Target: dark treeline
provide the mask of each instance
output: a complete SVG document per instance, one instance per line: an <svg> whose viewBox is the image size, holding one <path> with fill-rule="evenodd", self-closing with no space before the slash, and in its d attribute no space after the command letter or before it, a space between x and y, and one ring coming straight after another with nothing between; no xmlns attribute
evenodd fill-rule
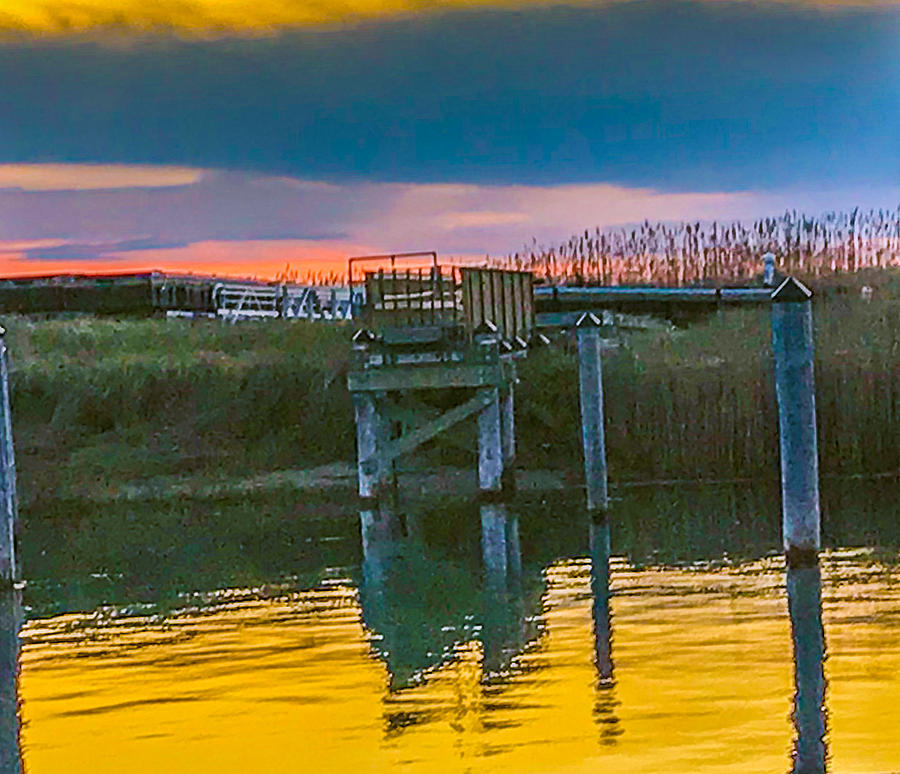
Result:
<svg viewBox="0 0 900 774"><path fill-rule="evenodd" d="M814 217L794 210L750 223L738 222L643 223L632 227L587 231L557 245L545 247L535 243L498 261L502 265L536 272L537 276L550 281L577 284L619 285L641 283L675 286L704 282L720 283L747 281L761 272L761 256L768 251L775 253L779 267L785 272L809 277L900 265L900 207L894 210L834 212Z"/></svg>

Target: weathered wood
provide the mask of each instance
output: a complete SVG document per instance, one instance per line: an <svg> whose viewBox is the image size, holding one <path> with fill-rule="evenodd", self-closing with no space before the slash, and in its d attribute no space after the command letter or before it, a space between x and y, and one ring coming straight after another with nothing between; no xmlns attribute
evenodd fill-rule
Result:
<svg viewBox="0 0 900 774"><path fill-rule="evenodd" d="M483 389L467 402L448 411L436 419L396 439L384 444L378 452L373 449L371 456L361 459L360 470L371 471L372 476L379 470L388 466L391 460L409 452L475 413L496 400L496 389Z"/></svg>
<svg viewBox="0 0 900 774"><path fill-rule="evenodd" d="M369 588L382 589L397 553L396 538L396 519L389 509L380 507L360 510L360 526L363 557L362 568L364 585Z"/></svg>
<svg viewBox="0 0 900 774"><path fill-rule="evenodd" d="M456 362L446 362L438 364L419 365L403 367L377 367L364 370L351 371L348 375L348 388L351 392L372 391L387 391L494 386L502 386L514 377L514 364L504 362L488 363Z"/></svg>
<svg viewBox="0 0 900 774"><path fill-rule="evenodd" d="M387 443L388 428L383 416L380 414L375 395L371 393L354 393L353 398L357 436L358 490L360 498L376 499L382 494L390 474L390 467L382 452Z"/></svg>
<svg viewBox="0 0 900 774"><path fill-rule="evenodd" d="M813 355L813 334L811 292L793 278L787 278L774 293L771 318L781 459L782 506L784 548L790 564L807 564L816 562L820 543L820 506Z"/></svg>
<svg viewBox="0 0 900 774"><path fill-rule="evenodd" d="M512 490L515 484L514 474L516 451L515 427L514 387L511 382L500 394L501 402L501 431L503 462L503 489Z"/></svg>
<svg viewBox="0 0 900 774"><path fill-rule="evenodd" d="M583 453L588 512L607 511L608 505L607 470L605 445L600 327L601 321L593 315L586 315L577 325L577 336Z"/></svg>
<svg viewBox="0 0 900 774"><path fill-rule="evenodd" d="M13 443L9 375L9 359L4 330L0 327L0 415L0 483L0 587L11 587L18 578L18 570L16 552L16 537L18 516L15 460Z"/></svg>
<svg viewBox="0 0 900 774"><path fill-rule="evenodd" d="M497 326L501 339L507 339L505 329L506 323L505 316L503 278L501 272L494 270L490 270L489 275L492 287L493 309L490 318Z"/></svg>
<svg viewBox="0 0 900 774"><path fill-rule="evenodd" d="M532 332L535 326L535 309L534 286L534 278L532 273L521 273L523 280L522 303L524 322L519 335L526 339L530 338Z"/></svg>
<svg viewBox="0 0 900 774"><path fill-rule="evenodd" d="M380 408L385 417L392 421L401 422L404 426L405 432L411 432L440 417L444 411L404 395L404 404L400 404L388 399L378 401ZM443 435L444 440L455 447L467 452L471 452L472 448L471 438L467 440L460 438L452 432L453 428L448 428Z"/></svg>
<svg viewBox="0 0 900 774"><path fill-rule="evenodd" d="M478 416L478 463L479 485L482 492L498 492L502 489L503 463L503 455L500 406L498 388L488 388L479 392L479 396L484 400L484 404Z"/></svg>

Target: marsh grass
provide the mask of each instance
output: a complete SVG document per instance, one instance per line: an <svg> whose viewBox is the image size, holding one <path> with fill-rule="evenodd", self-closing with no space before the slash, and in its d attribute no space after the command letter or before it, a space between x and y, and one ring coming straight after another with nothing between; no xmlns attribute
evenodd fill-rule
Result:
<svg viewBox="0 0 900 774"><path fill-rule="evenodd" d="M781 271L804 277L818 277L896 266L900 260L900 206L895 210L833 212L815 216L793 210L776 217L762 218L754 222L703 222L653 223L646 221L633 227L587 230L551 247L533 244L497 262L503 265L532 272L547 281L577 284L617 285L647 283L667 286L745 281L762 272L761 257L766 251L774 252Z"/></svg>
<svg viewBox="0 0 900 774"><path fill-rule="evenodd" d="M59 488L70 491L87 482L95 486L133 478L201 472L239 475L267 469L304 466L353 456L352 414L345 385L348 328L276 322L230 326L213 321L80 319L40 321L6 318L11 353L16 442L25 501L52 499Z"/></svg>
<svg viewBox="0 0 900 774"><path fill-rule="evenodd" d="M99 491L112 494L129 482L169 476L223 479L355 459L352 405L345 385L351 328L339 325L271 322L230 326L213 321L92 319L38 320L7 317L12 363L15 438L24 513L43 514L58 497L87 497ZM767 309L731 309L684 329L664 329L631 334L604 361L607 444L611 479L620 482L656 480L778 480L777 423ZM900 364L900 285L897 273L879 271L836 278L816 289L816 370L821 470L825 477L900 471ZM518 463L524 467L562 469L575 485L581 482L581 458L574 346L535 350L521 366L517 393ZM475 465L474 422L464 424L430 444L411 461L420 467ZM860 300L858 289L864 282L876 288L871 303Z"/></svg>

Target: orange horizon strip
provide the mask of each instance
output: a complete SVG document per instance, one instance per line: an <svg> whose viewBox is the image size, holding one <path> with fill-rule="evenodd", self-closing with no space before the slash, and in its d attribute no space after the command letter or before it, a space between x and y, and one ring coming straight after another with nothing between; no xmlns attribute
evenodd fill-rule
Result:
<svg viewBox="0 0 900 774"><path fill-rule="evenodd" d="M159 0L151 4L138 0L6 0L0 18L0 34L63 37L101 31L106 33L143 34L173 33L198 38L234 35L260 36L272 34L283 28L332 24L346 24L358 21L477 7L519 10L561 4L552 0L354 0L285 3L281 0ZM841 8L886 7L892 5L891 0L769 0L770 5L800 5L827 11ZM580 6L621 4L635 0L568 0L565 5ZM729 0L705 0L711 3Z"/></svg>

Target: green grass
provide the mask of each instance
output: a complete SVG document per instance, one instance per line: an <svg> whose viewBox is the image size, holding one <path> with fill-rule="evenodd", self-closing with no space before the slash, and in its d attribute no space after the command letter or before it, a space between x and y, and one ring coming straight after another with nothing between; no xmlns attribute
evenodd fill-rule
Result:
<svg viewBox="0 0 900 774"><path fill-rule="evenodd" d="M229 326L214 321L120 320L89 319L34 321L23 318L6 318L11 355L16 444L22 493L26 502L52 499L58 492L89 482L100 486L134 478L191 473L238 475L286 467L301 467L353 456L352 412L345 386L349 331L346 327L274 322Z"/></svg>

